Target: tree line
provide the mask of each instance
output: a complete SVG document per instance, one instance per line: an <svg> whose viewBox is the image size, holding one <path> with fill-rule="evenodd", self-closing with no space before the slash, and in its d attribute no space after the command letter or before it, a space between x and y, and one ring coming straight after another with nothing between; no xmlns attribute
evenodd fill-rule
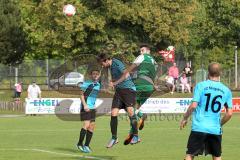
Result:
<svg viewBox="0 0 240 160"><path fill-rule="evenodd" d="M204 64L214 60L223 63L224 67L230 67L234 64L233 46L240 46L240 0L173 0L169 1L161 0L77 0L64 0L60 1L44 0L0 0L0 62L6 64L15 64L19 63L26 58L36 59L55 58L63 58L76 59L85 54L93 54L97 55L101 52L108 52L115 55L119 55L129 60L133 59L138 53L138 45L143 42L151 44L156 55L157 51L167 48L168 44L176 47L176 54L183 54L187 60L190 60L197 66L201 65L199 59L203 59ZM64 5L71 4L76 7L76 15L69 17L65 16L62 11Z"/></svg>

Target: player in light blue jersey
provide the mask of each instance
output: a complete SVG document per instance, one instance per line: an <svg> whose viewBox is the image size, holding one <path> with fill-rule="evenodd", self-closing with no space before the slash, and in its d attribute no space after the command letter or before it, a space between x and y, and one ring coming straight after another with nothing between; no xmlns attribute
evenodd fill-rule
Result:
<svg viewBox="0 0 240 160"><path fill-rule="evenodd" d="M211 63L208 68L209 75L209 79L205 81L198 83L195 88L192 102L184 116L184 118L181 122L180 129L183 129L186 125L188 119L192 113L192 128L191 133L188 140L186 156L185 160L193 160L195 156L202 155L205 151L205 155L211 154L214 160L221 160L221 156L222 126L228 121L229 121L232 115L232 94L229 88L220 82L220 71L221 71L219 63ZM221 120L221 110L225 107L227 112Z"/></svg>
<svg viewBox="0 0 240 160"><path fill-rule="evenodd" d="M90 76L91 80L88 80L83 83L80 87L81 91L80 90L81 107L80 118L82 122L83 120L83 126L80 132L79 140L77 144L77 148L83 152L86 153L92 152L89 146L93 135L93 132L95 128L95 124L96 114L95 105L99 91L100 91L100 85L99 81L100 73L96 68L96 70L92 70ZM84 138L85 140L85 144L83 144Z"/></svg>

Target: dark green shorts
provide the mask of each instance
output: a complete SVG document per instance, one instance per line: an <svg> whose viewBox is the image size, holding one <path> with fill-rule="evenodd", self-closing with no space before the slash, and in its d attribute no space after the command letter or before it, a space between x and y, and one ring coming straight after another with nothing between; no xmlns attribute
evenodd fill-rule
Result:
<svg viewBox="0 0 240 160"><path fill-rule="evenodd" d="M147 99L153 94L154 90L154 88L152 84L147 81L143 79L136 79L134 82L134 83L136 87L137 95L136 99L138 104L140 105L144 104Z"/></svg>

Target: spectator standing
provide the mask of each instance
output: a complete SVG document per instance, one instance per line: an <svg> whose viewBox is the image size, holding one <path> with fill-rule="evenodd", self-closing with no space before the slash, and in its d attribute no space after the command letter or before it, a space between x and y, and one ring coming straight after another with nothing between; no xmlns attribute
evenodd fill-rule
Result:
<svg viewBox="0 0 240 160"><path fill-rule="evenodd" d="M186 88L188 92L191 93L190 84L189 86L188 80L185 73L184 73L180 79L180 85L182 89L182 93L186 92L185 91Z"/></svg>
<svg viewBox="0 0 240 160"><path fill-rule="evenodd" d="M168 71L168 76L170 76L174 78L174 85L176 86L177 85L177 81L179 77L179 70L176 64L176 61L175 63L174 61L173 66L170 67ZM172 94L173 94L174 90L172 90ZM175 87L173 88L175 89Z"/></svg>
<svg viewBox="0 0 240 160"><path fill-rule="evenodd" d="M28 98L32 99L35 98L41 98L41 91L40 87L35 83L37 82L33 82L32 84L28 86L28 91L27 89L28 93Z"/></svg>
<svg viewBox="0 0 240 160"><path fill-rule="evenodd" d="M185 73L188 80L188 82L191 86L191 77L193 72L191 67L189 63L186 63L186 65L183 70L183 73Z"/></svg>
<svg viewBox="0 0 240 160"><path fill-rule="evenodd" d="M15 93L14 98L15 96L15 101L20 101L20 99L22 91L22 82L18 82L20 83L16 83L15 86Z"/></svg>

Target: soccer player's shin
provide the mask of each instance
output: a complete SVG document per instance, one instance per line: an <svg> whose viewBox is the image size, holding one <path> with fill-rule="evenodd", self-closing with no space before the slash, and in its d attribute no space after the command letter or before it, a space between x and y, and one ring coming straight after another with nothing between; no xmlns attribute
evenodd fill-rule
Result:
<svg viewBox="0 0 240 160"><path fill-rule="evenodd" d="M90 143L93 135L93 132L89 131L90 130L87 130L86 137L85 146L89 146Z"/></svg>
<svg viewBox="0 0 240 160"><path fill-rule="evenodd" d="M132 129L132 133L135 135L139 134L138 133L138 131L137 124L138 124L136 115L134 115L130 117L130 121Z"/></svg>
<svg viewBox="0 0 240 160"><path fill-rule="evenodd" d="M138 127L137 116L136 115L132 115L134 116L130 117L130 119L131 123L130 121L133 131L133 136L130 143L132 144L136 144L136 143L140 142L140 140L138 136Z"/></svg>
<svg viewBox="0 0 240 160"><path fill-rule="evenodd" d="M131 124L130 122L130 127L129 134L128 135L124 141L124 145L128 145L131 141L133 137L133 129Z"/></svg>
<svg viewBox="0 0 240 160"><path fill-rule="evenodd" d="M85 137L87 131L83 128L82 128L80 132L80 134L79 141L77 145L79 146L83 146L83 141Z"/></svg>
<svg viewBox="0 0 240 160"><path fill-rule="evenodd" d="M118 143L117 132L118 120L117 116L111 116L111 120L110 125L111 129L112 137L108 143L106 147L108 148L112 148L114 145Z"/></svg>
<svg viewBox="0 0 240 160"><path fill-rule="evenodd" d="M111 120L110 124L112 136L113 139L117 139L117 132L118 120L117 116L111 116Z"/></svg>
<svg viewBox="0 0 240 160"><path fill-rule="evenodd" d="M139 130L142 130L144 126L144 121L146 120L147 116L146 114L142 113L140 109L136 109L135 112L135 113L137 117L138 122L138 126Z"/></svg>

